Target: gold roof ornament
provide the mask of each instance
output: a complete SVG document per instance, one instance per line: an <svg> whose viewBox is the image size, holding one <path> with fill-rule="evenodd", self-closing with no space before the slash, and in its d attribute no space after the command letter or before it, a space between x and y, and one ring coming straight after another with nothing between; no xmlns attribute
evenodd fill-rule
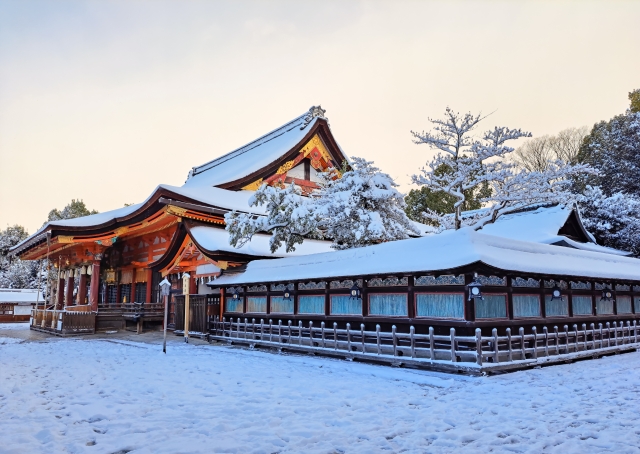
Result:
<svg viewBox="0 0 640 454"><path fill-rule="evenodd" d="M247 185L242 188L244 190L255 191L260 188L261 184L262 186L263 178L259 178L259 179Z"/></svg>
<svg viewBox="0 0 640 454"><path fill-rule="evenodd" d="M287 173L292 168L294 164L294 160L291 160L282 165L277 171L276 173L277 175L281 175Z"/></svg>

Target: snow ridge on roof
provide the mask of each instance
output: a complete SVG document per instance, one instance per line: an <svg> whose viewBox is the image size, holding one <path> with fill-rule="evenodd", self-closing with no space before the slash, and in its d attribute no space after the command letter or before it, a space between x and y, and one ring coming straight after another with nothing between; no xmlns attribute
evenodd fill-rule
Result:
<svg viewBox="0 0 640 454"><path fill-rule="evenodd" d="M285 124L249 143L220 157L199 166L193 167L189 174L185 185L209 185L213 186L236 180L252 173L278 159L301 141L309 130L315 123L318 118L325 118L323 108L313 106L308 111ZM205 173L207 177L203 179Z"/></svg>

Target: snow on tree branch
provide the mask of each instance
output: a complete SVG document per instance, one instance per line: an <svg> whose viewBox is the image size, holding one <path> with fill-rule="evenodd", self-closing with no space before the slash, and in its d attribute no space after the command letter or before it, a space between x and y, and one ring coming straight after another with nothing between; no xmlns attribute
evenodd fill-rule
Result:
<svg viewBox="0 0 640 454"><path fill-rule="evenodd" d="M404 212L405 203L402 195L396 189L397 185L388 174L383 173L370 162L353 156L352 168L343 173L340 179L333 170L323 174L321 188L309 197L304 197L294 184L281 188L263 185L249 201L250 206L266 206L266 216L258 216L233 212L225 216L231 246L242 247L258 232L271 232L270 246L273 253L284 243L288 252L295 250L295 246L302 243L304 238L327 238L333 241L332 248L345 249L394 240L408 238L409 234L419 234Z"/></svg>
<svg viewBox="0 0 640 454"><path fill-rule="evenodd" d="M454 215L440 215L434 212L425 213L424 217L437 221L442 229L469 226L477 230L505 214L541 203L555 203L566 204L575 203L577 196L571 192L572 178L580 174L596 172L585 164L570 165L558 160L549 164L547 169L540 171L520 171L515 164L505 158L515 150L506 143L523 137L531 137L531 133L505 127L497 127L482 134L479 139L471 135L472 131L483 118L479 115L453 113L448 107L445 112L445 120L429 120L435 125L433 133L414 134L416 144L425 144L440 151L419 174L412 177L413 182L435 191L442 191L456 198ZM478 199L486 208L463 218L461 208L469 192L482 187L490 187L490 194Z"/></svg>

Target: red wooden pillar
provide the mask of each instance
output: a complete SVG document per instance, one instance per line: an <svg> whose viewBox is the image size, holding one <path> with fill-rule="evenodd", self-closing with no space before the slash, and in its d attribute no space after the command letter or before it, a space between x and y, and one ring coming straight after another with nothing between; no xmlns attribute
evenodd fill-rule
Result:
<svg viewBox="0 0 640 454"><path fill-rule="evenodd" d="M59 310L63 309L64 305L65 280L64 277L60 277L58 280L57 290L57 294L56 309Z"/></svg>
<svg viewBox="0 0 640 454"><path fill-rule="evenodd" d="M68 276L67 281L67 288L65 300L65 305L68 306L72 306L73 304L73 300L74 278L74 270L69 270L70 276Z"/></svg>
<svg viewBox="0 0 640 454"><path fill-rule="evenodd" d="M86 296L86 286L87 276L86 271L86 267L85 270L80 269L80 276L78 294L78 303L79 305L83 305L85 304Z"/></svg>
<svg viewBox="0 0 640 454"><path fill-rule="evenodd" d="M92 270L90 286L90 302L92 311L97 312L98 308L99 291L100 275L100 262L101 261L97 260L92 263ZM103 304L105 303L103 300Z"/></svg>
<svg viewBox="0 0 640 454"><path fill-rule="evenodd" d="M152 279L152 269L148 268L150 269L146 269L146 299L145 303L149 304L152 303L152 294L153 289L152 284L153 284Z"/></svg>

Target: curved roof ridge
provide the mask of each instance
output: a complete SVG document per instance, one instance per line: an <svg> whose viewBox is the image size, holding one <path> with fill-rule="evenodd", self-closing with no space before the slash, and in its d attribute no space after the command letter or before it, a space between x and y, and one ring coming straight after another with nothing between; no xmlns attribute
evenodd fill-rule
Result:
<svg viewBox="0 0 640 454"><path fill-rule="evenodd" d="M254 140L232 151L201 165L193 167L190 173L190 177L206 171L217 166L218 165L243 154L248 151L281 135L289 131L304 121L305 117L309 115L309 111L306 112L285 124Z"/></svg>

